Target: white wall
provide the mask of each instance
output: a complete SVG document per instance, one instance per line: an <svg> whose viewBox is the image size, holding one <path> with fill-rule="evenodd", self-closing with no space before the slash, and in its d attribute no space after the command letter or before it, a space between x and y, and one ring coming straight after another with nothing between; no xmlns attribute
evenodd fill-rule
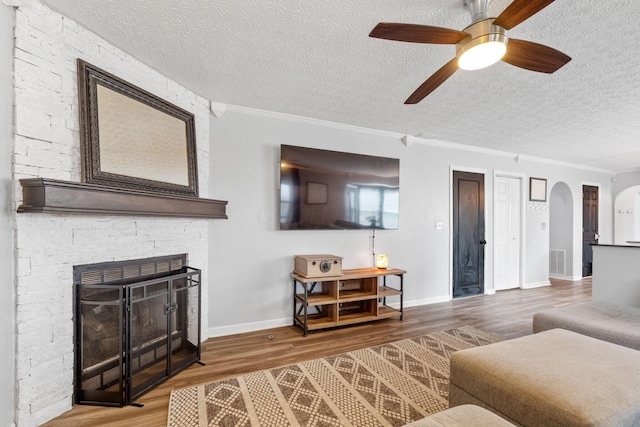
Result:
<svg viewBox="0 0 640 427"><path fill-rule="evenodd" d="M11 156L13 148L12 122L13 116L12 112L13 96L12 84L13 76L13 9L0 3L0 281L3 285L3 298L0 298L0 397L0 426L4 427L12 424L14 419L15 380L14 369L15 311L14 256L13 226L14 210Z"/></svg>
<svg viewBox="0 0 640 427"><path fill-rule="evenodd" d="M343 268L370 266L370 230L282 231L277 229L277 177L280 143L399 158L401 171L400 184L400 230L376 232L376 252L389 254L391 266L407 269L405 302L412 305L448 300L450 293L450 171L451 167L484 171L486 176L485 192L487 245L485 286L489 292L493 287L493 211L493 170L525 174L548 179L548 192L557 181L567 182L573 195L574 223L582 223L574 218L581 213L581 185L586 182L598 182L601 187L601 234L604 240L611 239L611 211L610 178L608 174L515 158L510 156L458 150L434 145L412 144L408 147L401 143L398 136L390 133L357 131L345 126L336 126L233 107L223 117L211 119L211 188L213 193L229 202L228 221L212 223L210 229L211 296L209 317L210 335L218 335L267 327L291 324L292 294L291 272L294 254L328 253L344 257ZM549 216L548 203L527 202L525 220L525 288L549 284ZM581 235L574 227L573 254L580 254ZM444 230L435 230L435 222L444 222Z"/></svg>
<svg viewBox="0 0 640 427"><path fill-rule="evenodd" d="M564 250L566 255L565 264L565 277L556 276L559 278L566 279L573 279L573 226L566 226L573 223L573 196L568 186L562 182L557 182L551 190L550 199L550 249L560 249Z"/></svg>
<svg viewBox="0 0 640 427"><path fill-rule="evenodd" d="M632 186L640 185L640 168L639 170L629 171L624 173L620 173L616 175L613 179L612 190L612 194L614 198L622 191Z"/></svg>
<svg viewBox="0 0 640 427"><path fill-rule="evenodd" d="M595 186L599 188L599 234L600 236L599 243L604 244L611 244L613 241L613 201L611 193L611 175L603 173L593 173L583 172L580 177L573 174L568 170L566 176L563 176L563 169L548 169L549 177L549 188L552 188L558 182L563 182L567 184L572 195L573 207L573 262L571 268L574 280L581 278L582 272L582 226L583 202L582 198L584 185Z"/></svg>
<svg viewBox="0 0 640 427"><path fill-rule="evenodd" d="M612 186L612 196L615 201L614 203L613 216L614 220L615 244L625 245L627 240L639 240L640 226L635 225L640 223L637 219L640 215L640 213L635 207L635 199L640 189L640 169L619 174L614 178Z"/></svg>
<svg viewBox="0 0 640 427"><path fill-rule="evenodd" d="M73 266L78 265L183 253L187 253L189 264L208 272L208 221L204 219L127 216L21 213L15 215L16 301L16 367L15 371L16 397L16 423L22 427L38 425L69 409L72 403L74 362L73 297ZM15 51L15 124L12 192L17 203L21 203L22 195L19 178L41 177L81 182L81 171L76 58L83 59L190 112L195 115L199 187L201 197L208 197L209 149L209 102L126 54L95 35L37 2L28 2L16 10ZM208 282L202 280L204 339L207 335Z"/></svg>
<svg viewBox="0 0 640 427"><path fill-rule="evenodd" d="M623 190L617 194L614 204L614 222L615 244L626 245L628 240L638 240L640 231L640 221L638 221L640 213L638 207L639 199L640 185L636 185Z"/></svg>
<svg viewBox="0 0 640 427"><path fill-rule="evenodd" d="M634 217L634 231L633 236L635 241L640 241L640 192L638 193L637 193L634 199L634 209L633 213Z"/></svg>

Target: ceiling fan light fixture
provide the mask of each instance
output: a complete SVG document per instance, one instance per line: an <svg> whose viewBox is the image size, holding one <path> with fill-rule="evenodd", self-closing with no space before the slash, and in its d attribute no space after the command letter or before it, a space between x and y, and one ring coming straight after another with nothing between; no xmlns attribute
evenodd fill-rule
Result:
<svg viewBox="0 0 640 427"><path fill-rule="evenodd" d="M502 59L506 52L506 43L501 40L490 40L475 44L461 51L458 58L458 67L464 70L476 70L488 67Z"/></svg>
<svg viewBox="0 0 640 427"><path fill-rule="evenodd" d="M562 52L547 46L523 40L507 38L507 32L538 13L555 0L513 0L496 18L492 18L488 11L491 0L464 0L464 5L468 8L472 18L472 23L462 31L426 25L381 22L370 32L369 37L416 43L456 45L456 55L428 78L408 97L404 104L416 104L434 91L460 68L469 70L484 68L500 60L516 67L537 72L551 74L567 64L572 59ZM507 43L510 49L507 55Z"/></svg>
<svg viewBox="0 0 640 427"><path fill-rule="evenodd" d="M463 31L470 35L456 44L456 53L459 68L466 70L475 70L487 67L502 59L506 52L508 39L504 28L499 26L493 25L494 18L487 19L475 22L469 26Z"/></svg>

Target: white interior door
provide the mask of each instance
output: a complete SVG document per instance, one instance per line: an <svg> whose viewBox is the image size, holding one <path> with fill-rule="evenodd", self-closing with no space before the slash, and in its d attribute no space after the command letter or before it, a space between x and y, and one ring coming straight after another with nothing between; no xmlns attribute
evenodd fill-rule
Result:
<svg viewBox="0 0 640 427"><path fill-rule="evenodd" d="M501 290L519 287L520 268L521 212L521 179L516 177L496 176L494 190L495 194L494 231L495 248L494 259L494 290Z"/></svg>

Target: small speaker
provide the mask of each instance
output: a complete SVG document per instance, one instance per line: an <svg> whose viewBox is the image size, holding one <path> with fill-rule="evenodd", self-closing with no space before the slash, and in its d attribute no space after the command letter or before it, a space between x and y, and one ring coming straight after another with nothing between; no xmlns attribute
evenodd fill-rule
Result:
<svg viewBox="0 0 640 427"><path fill-rule="evenodd" d="M331 276L338 276L342 274L342 257L326 254L319 255L295 255L294 272L295 273L306 278L311 278Z"/></svg>

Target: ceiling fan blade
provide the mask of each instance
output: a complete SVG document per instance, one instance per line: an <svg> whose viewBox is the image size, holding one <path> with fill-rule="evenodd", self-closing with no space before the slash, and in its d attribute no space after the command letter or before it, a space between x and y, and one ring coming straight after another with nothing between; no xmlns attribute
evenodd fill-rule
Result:
<svg viewBox="0 0 640 427"><path fill-rule="evenodd" d="M413 93L405 102L405 104L415 104L419 102L441 85L445 81L458 70L457 56L442 67L431 76L417 89Z"/></svg>
<svg viewBox="0 0 640 427"><path fill-rule="evenodd" d="M493 25L497 25L509 30L526 20L553 2L555 0L515 0L494 20Z"/></svg>
<svg viewBox="0 0 640 427"><path fill-rule="evenodd" d="M514 66L533 71L551 74L558 70L571 60L569 56L553 48L533 42L510 38L508 42L507 47L507 51L502 60Z"/></svg>
<svg viewBox="0 0 640 427"><path fill-rule="evenodd" d="M370 37L399 41L419 43L442 44L456 44L470 34L463 32L446 28L413 24L395 23L379 23L369 34Z"/></svg>

